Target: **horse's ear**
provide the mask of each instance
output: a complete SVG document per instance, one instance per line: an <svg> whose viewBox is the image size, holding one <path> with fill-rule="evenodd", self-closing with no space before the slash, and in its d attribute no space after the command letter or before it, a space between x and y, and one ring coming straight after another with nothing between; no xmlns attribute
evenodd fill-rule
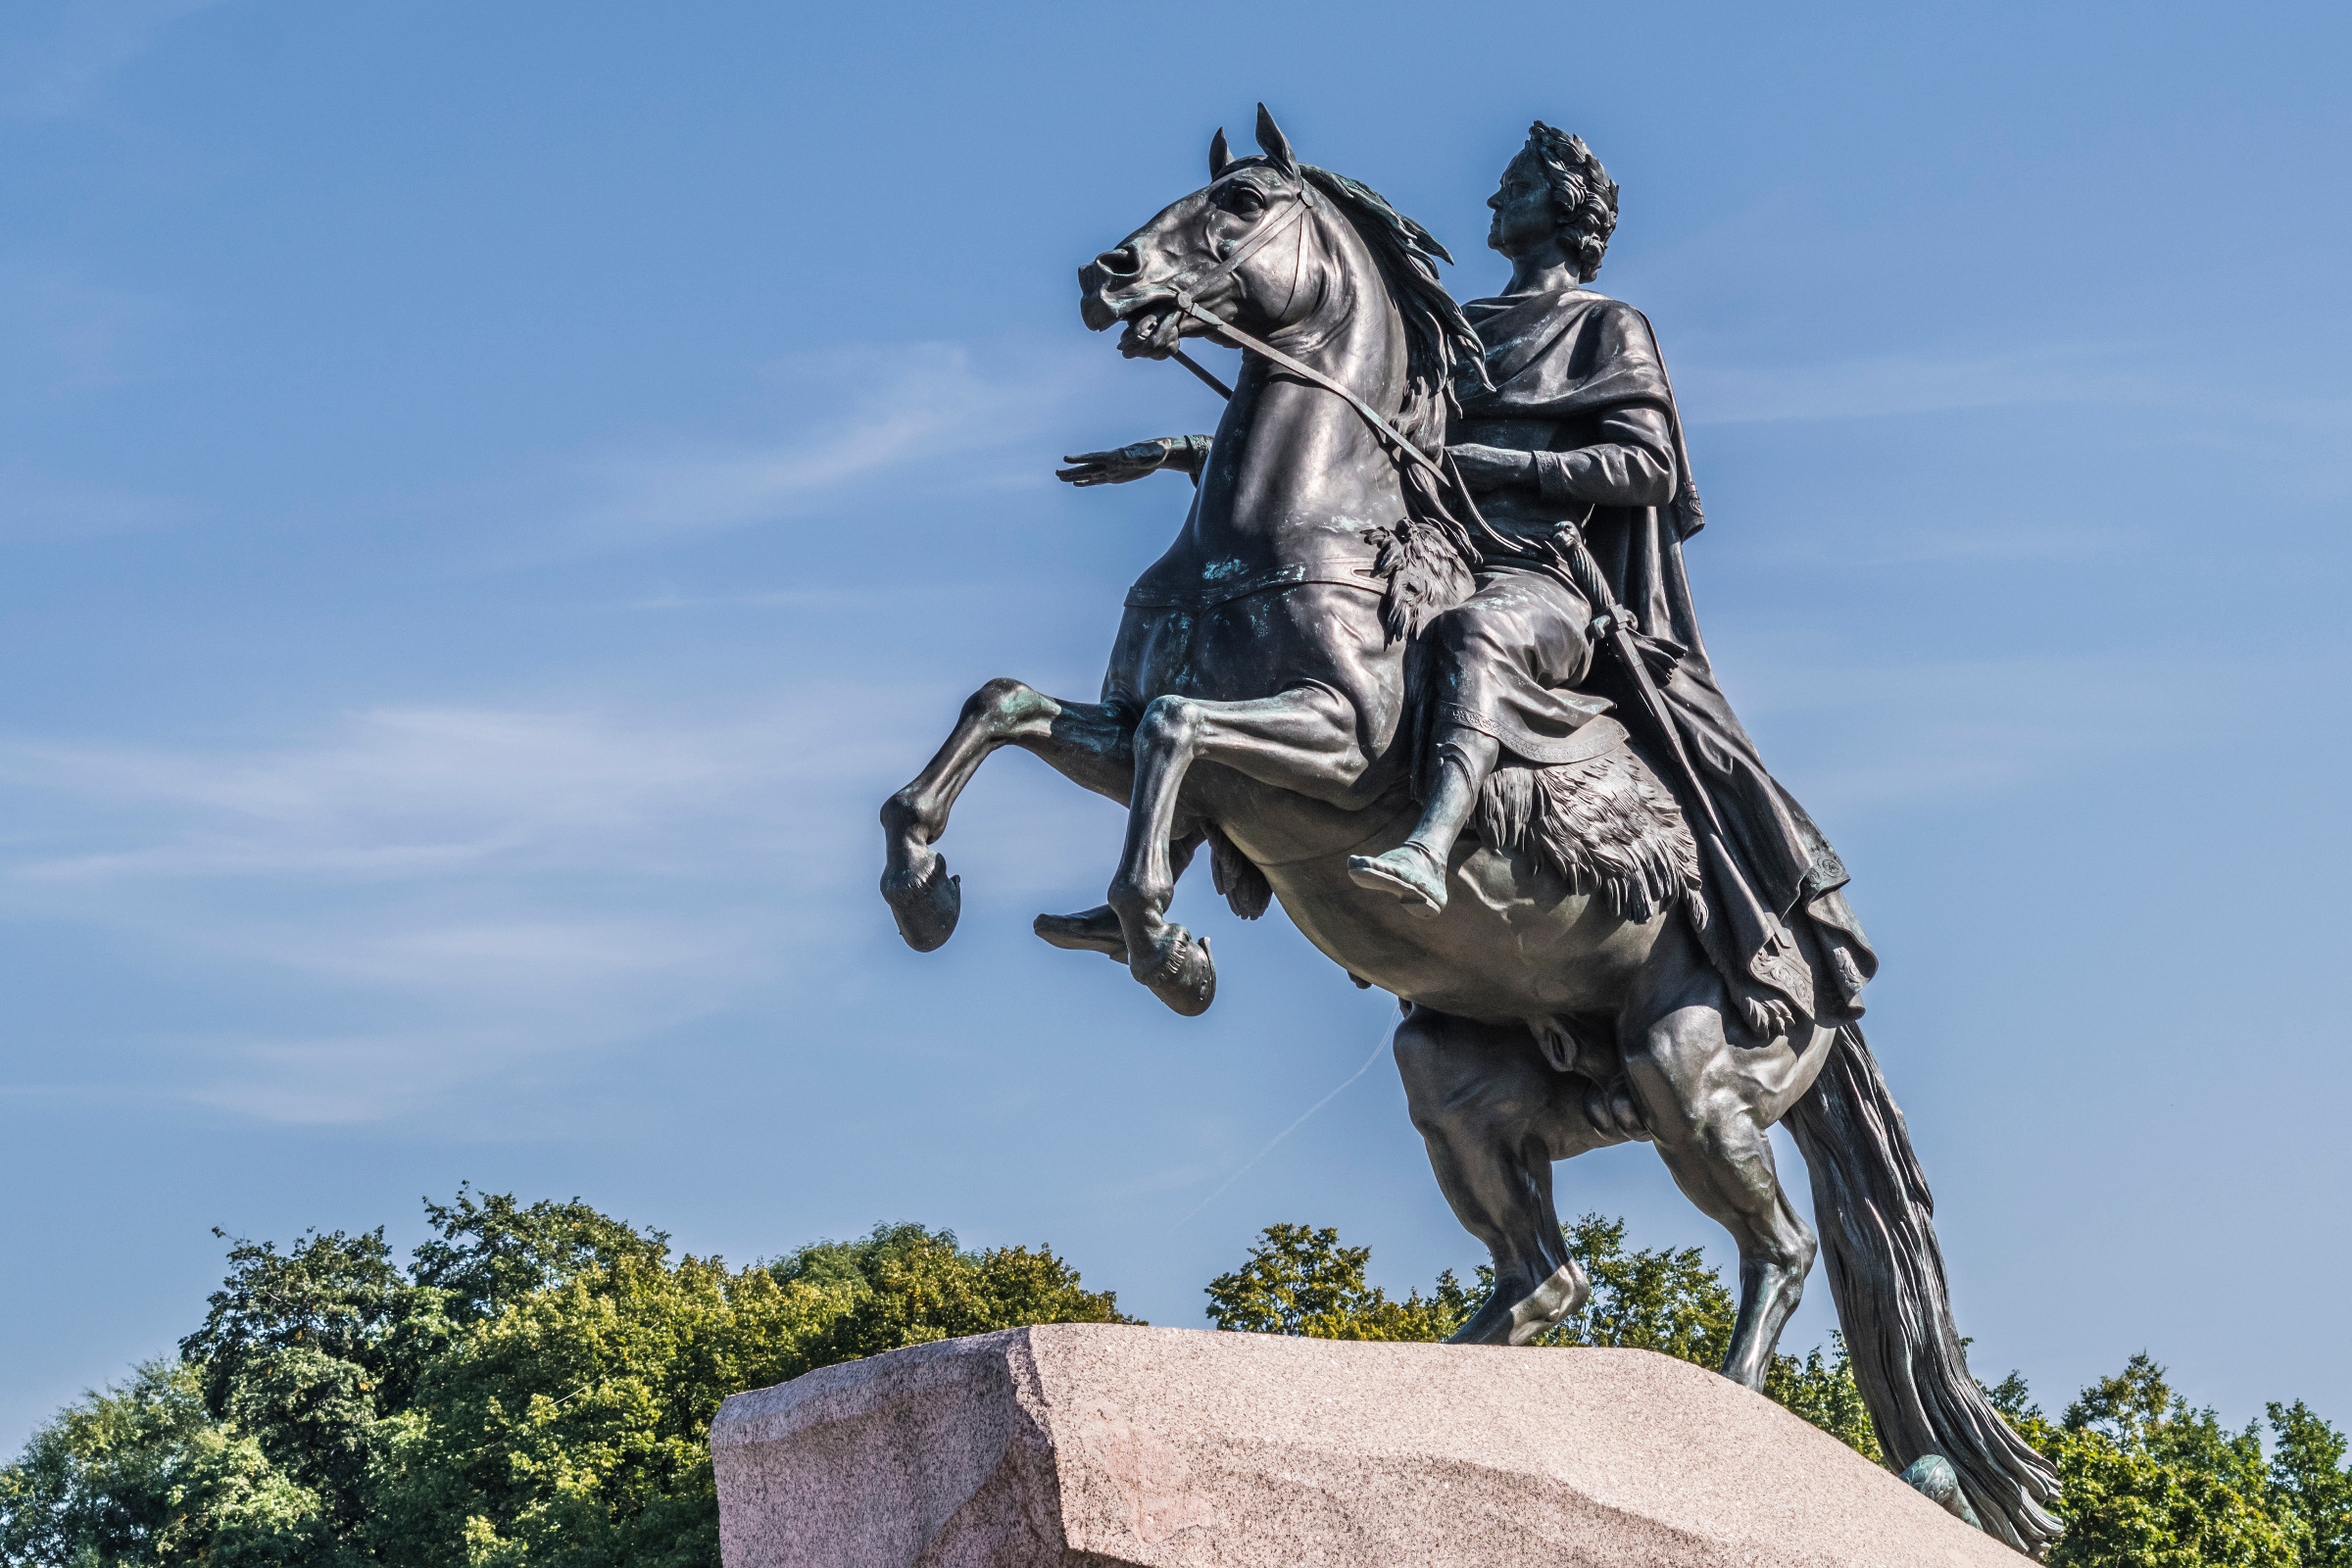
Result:
<svg viewBox="0 0 2352 1568"><path fill-rule="evenodd" d="M1290 143L1264 105L1260 103L1257 111L1256 137L1258 145L1272 163L1287 173L1297 174L1298 165Z"/></svg>
<svg viewBox="0 0 2352 1568"><path fill-rule="evenodd" d="M1224 131L1221 125L1213 135L1209 153L1209 167L1212 180L1220 175L1232 161L1228 142Z"/></svg>

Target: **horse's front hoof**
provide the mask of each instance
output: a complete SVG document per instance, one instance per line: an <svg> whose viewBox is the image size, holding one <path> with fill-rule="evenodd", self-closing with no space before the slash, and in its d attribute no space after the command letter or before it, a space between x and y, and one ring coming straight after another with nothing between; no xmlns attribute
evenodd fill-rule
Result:
<svg viewBox="0 0 2352 1568"><path fill-rule="evenodd" d="M894 914L901 936L917 952L932 952L945 944L954 933L960 913L960 877L947 874L944 858L933 855L927 857L928 863L906 875L885 874L880 888Z"/></svg>
<svg viewBox="0 0 2352 1568"><path fill-rule="evenodd" d="M1184 1016L1197 1016L1208 1009L1215 996L1215 979L1212 956L1207 939L1195 940L1182 926L1172 926L1154 950L1155 961L1147 968L1132 966L1138 979L1173 1010Z"/></svg>

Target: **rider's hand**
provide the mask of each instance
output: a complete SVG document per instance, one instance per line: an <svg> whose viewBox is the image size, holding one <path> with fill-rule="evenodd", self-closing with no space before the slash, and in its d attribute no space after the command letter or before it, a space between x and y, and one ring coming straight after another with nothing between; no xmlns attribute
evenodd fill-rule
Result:
<svg viewBox="0 0 2352 1568"><path fill-rule="evenodd" d="M1188 438L1154 438L1111 450L1065 456L1064 462L1072 466L1056 470L1056 477L1079 487L1129 482L1165 467L1192 472L1193 441Z"/></svg>
<svg viewBox="0 0 2352 1568"><path fill-rule="evenodd" d="M1466 482L1475 492L1536 486L1537 478L1534 453L1474 444L1464 444L1446 448Z"/></svg>

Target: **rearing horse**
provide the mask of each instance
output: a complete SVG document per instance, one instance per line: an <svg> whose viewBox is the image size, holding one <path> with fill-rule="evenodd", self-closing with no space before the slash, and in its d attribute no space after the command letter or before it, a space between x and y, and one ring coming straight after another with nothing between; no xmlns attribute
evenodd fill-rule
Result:
<svg viewBox="0 0 2352 1568"><path fill-rule="evenodd" d="M1399 844L1417 816L1408 789L1411 630L1468 577L1431 519L1456 359L1477 360L1477 338L1435 277L1436 241L1365 186L1299 162L1261 106L1258 158L1232 159L1219 132L1207 186L1178 201L1080 272L1087 325L1126 324L1122 352L1165 358L1187 334L1245 343L1244 364L1181 534L1131 592L1099 704L1066 703L1005 678L982 686L930 764L882 808L889 858L882 888L909 944L929 952L954 932L960 889L935 851L955 800L990 753L1013 744L1131 811L1106 908L1039 922L1043 936L1110 954L1179 1013L1203 1011L1215 993L1209 945L1165 918L1178 874L1202 844L1236 911L1252 918L1272 900L1351 977L1400 998L1396 1055L1441 1187L1463 1224L1492 1250L1496 1287L1455 1340L1526 1345L1582 1304L1589 1284L1565 1249L1551 1195L1552 1162L1633 1138L1652 1140L1681 1188L1738 1243L1741 1302L1724 1375L1759 1391L1818 1246L1780 1184L1766 1130L1786 1117L1810 1166L1838 1312L1883 1446L1898 1467L1940 1454L1988 1530L2027 1551L2054 1537L2055 1476L2004 1424L1968 1373L1952 1321L1928 1193L1897 1111L1857 1030L1804 1020L1770 1039L1751 1034L1679 908L1698 873L1676 801L1611 720L1593 720L1594 755L1536 788L1522 769L1515 813L1502 775L1447 868L1453 895L1434 921L1351 883L1347 859ZM1546 801L1579 840L1565 859L1533 854L1527 821Z"/></svg>

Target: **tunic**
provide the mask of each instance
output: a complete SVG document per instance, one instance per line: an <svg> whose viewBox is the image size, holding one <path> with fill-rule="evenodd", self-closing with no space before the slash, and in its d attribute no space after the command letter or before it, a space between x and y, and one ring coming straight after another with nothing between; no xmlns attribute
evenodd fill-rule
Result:
<svg viewBox="0 0 2352 1568"><path fill-rule="evenodd" d="M1703 854L1705 906L1692 913L1707 955L1734 987L1759 986L1788 999L1802 1015L1836 1023L1860 1016L1859 997L1878 960L1842 894L1848 872L1800 805L1773 778L1716 683L1695 619L1681 547L1704 522L1672 392L1649 321L1636 309L1587 289L1469 301L1463 310L1485 343L1492 389L1467 395L1449 441L1535 452L1538 485L1478 495L1487 521L1508 540L1542 540L1588 512L1583 532L1622 607L1636 619L1668 709L1724 831L1717 854ZM1590 654L1591 606L1557 577L1492 550L1478 569L1474 596L1437 619L1425 634L1436 656L1428 704L1429 729L1459 722L1494 735L1511 755L1539 764L1613 696L1626 710L1636 706L1623 673ZM1695 827L1702 813L1683 803Z"/></svg>

